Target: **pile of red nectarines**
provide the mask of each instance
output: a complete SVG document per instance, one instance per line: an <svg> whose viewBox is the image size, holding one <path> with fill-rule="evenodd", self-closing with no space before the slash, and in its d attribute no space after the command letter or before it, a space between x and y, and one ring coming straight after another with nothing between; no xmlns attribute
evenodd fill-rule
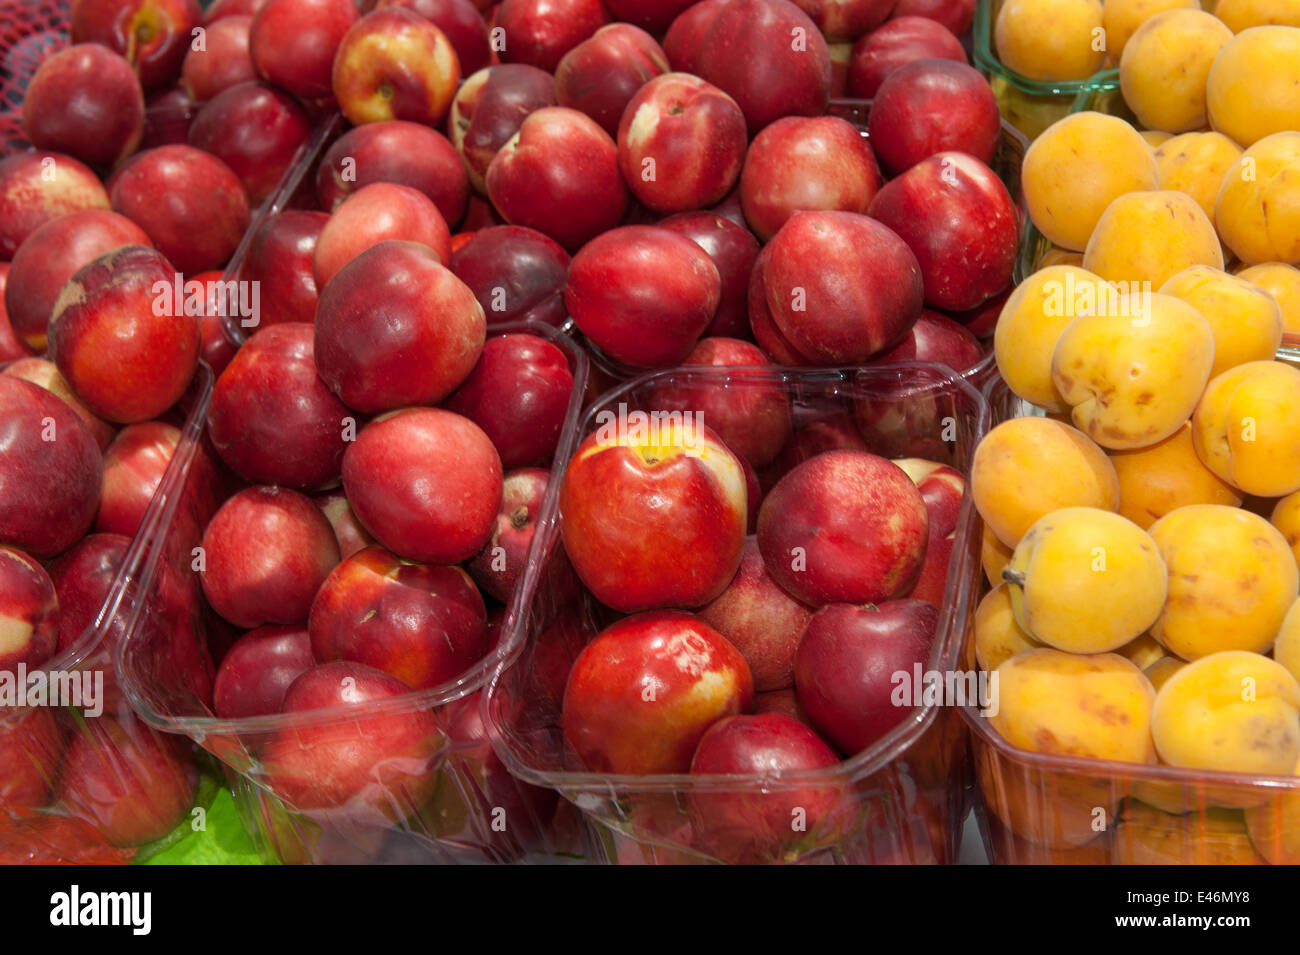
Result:
<svg viewBox="0 0 1300 955"><path fill-rule="evenodd" d="M74 0L67 47L49 56L28 82L21 123L32 148L0 160L0 362L0 428L0 600L4 600L0 669L56 663L95 619L135 536L172 536L149 610L129 640L167 644L163 699L187 719L210 720L241 746L241 768L315 826L360 825L462 838L507 855L542 844L555 795L514 783L489 745L478 693L519 632L502 633L507 607L540 572L529 558L544 498L558 500L565 595L601 603L605 630L552 656L566 739L584 768L603 773L745 773L830 766L871 746L912 711L888 701L889 674L930 660L964 482L935 404L907 404L908 384L809 419L772 365L824 368L918 360L974 370L1009 285L1021 220L1012 193L992 169L1004 135L991 90L962 52L973 1L608 0L216 0ZM162 836L194 792L150 780L189 765L125 715L84 754L33 713L0 726L0 802L90 817L114 846ZM623 376L681 365L749 367L731 384L663 377L647 407L706 423L656 441L591 433L567 461L581 403ZM779 858L799 848L786 820L758 812L738 831L725 803L694 805L700 830L731 833L708 850L731 859ZM134 746L142 753L139 807L91 806L76 794L97 756ZM145 511L179 447L189 470L166 485L185 497L170 530L150 525ZM458 801L445 762L457 747L475 752L469 776L483 799ZM851 799L812 793L808 830L829 831ZM4 781L31 739L44 750L39 780ZM474 813L518 809L509 848ZM830 107L844 93L875 98L870 107ZM583 348L601 369L587 395ZM638 704L650 679L657 707Z"/></svg>

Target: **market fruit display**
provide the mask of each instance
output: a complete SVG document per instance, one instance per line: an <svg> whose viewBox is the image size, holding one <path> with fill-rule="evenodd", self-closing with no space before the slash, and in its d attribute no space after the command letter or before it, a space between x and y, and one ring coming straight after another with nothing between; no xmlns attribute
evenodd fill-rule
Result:
<svg viewBox="0 0 1300 955"><path fill-rule="evenodd" d="M1047 861L1057 853L1093 851L1115 863L1292 862L1286 829L1297 727L1292 612L1300 595L1291 486L1298 478L1294 424L1277 416L1296 406L1296 355L1285 308L1296 259L1290 168L1300 119L1285 92L1256 110L1243 92L1250 75L1263 85L1296 77L1296 60L1274 66L1274 57L1300 39L1296 24L1250 22L1244 11L1225 21L1193 4L1146 4L1140 22L1117 5L1110 22L1127 24L1116 95L1092 95L1032 142L1023 167L1024 198L1033 228L1023 280L1005 305L995 332L995 356L1006 390L999 423L976 448L971 488L985 527L984 563L990 588L978 605L969 644L979 667L1000 680L1000 710L977 728L993 748L977 747L977 774L998 856L1006 861ZM1031 771L1016 751L1040 754ZM1279 795L1261 781L1281 777Z"/></svg>
<svg viewBox="0 0 1300 955"><path fill-rule="evenodd" d="M1300 25L1281 3L1175 0L851 0L504 0L226 0L77 0L62 44L31 71L0 170L0 515L0 672L74 665L104 677L104 713L73 706L0 712L0 819L73 816L98 834L96 850L130 855L180 825L223 763L266 855L283 862L551 861L952 863L972 791L994 861L1281 861L1297 856L1288 784L1300 760L1300 375L1293 351L1300 333ZM934 675L992 690L990 705L924 696ZM1007 88L1056 100L1008 111Z"/></svg>

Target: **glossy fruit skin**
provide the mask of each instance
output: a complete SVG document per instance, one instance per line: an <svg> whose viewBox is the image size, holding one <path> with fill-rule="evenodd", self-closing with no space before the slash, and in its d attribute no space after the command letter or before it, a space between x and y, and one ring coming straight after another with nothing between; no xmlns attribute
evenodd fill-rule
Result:
<svg viewBox="0 0 1300 955"><path fill-rule="evenodd" d="M461 246L453 252L452 270L473 292L483 309L489 325L531 319L559 328L568 318L563 296L571 256L557 243L538 231L519 226L500 225L479 229Z"/></svg>
<svg viewBox="0 0 1300 955"><path fill-rule="evenodd" d="M878 29L859 38L852 48L847 81L847 92L852 96L870 99L874 96L887 76L907 63L922 59L942 58L965 64L966 56L960 40L948 30L931 19L917 16L902 16L887 22Z"/></svg>
<svg viewBox="0 0 1300 955"><path fill-rule="evenodd" d="M70 14L70 35L73 43L100 44L127 58L139 76L140 83L147 92L165 87L176 81L193 39L193 31L202 21L203 13L197 0L135 0L129 3L118 0L74 0Z"/></svg>
<svg viewBox="0 0 1300 955"><path fill-rule="evenodd" d="M322 585L312 605L308 624L313 658L319 661L348 660L374 667L396 677L415 690L432 688L454 680L485 655L487 648L486 612L483 599L473 582L461 568L406 562L380 547L369 547L339 564Z"/></svg>
<svg viewBox="0 0 1300 955"><path fill-rule="evenodd" d="M0 258L10 261L26 237L42 224L65 214L94 209L107 211L110 207L106 190L92 170L73 157L57 153L42 154L33 150L13 154L0 160Z"/></svg>
<svg viewBox="0 0 1300 955"><path fill-rule="evenodd" d="M547 107L531 113L523 122L517 135L503 146L486 170L485 181L491 203L509 223L533 228L549 236L570 252L622 222L629 197L618 165L616 145L606 132L584 114L561 107Z"/></svg>
<svg viewBox="0 0 1300 955"><path fill-rule="evenodd" d="M835 781L827 785L764 792L740 783L734 790L696 789L686 796L694 830L708 848L725 862L759 864L780 861L782 853L805 840L827 841L835 824L849 821L843 784ZM692 775L791 774L837 766L841 758L813 729L792 717L781 713L730 716L713 724L700 741L691 762ZM797 818L803 824L797 829L793 823Z"/></svg>
<svg viewBox="0 0 1300 955"><path fill-rule="evenodd" d="M684 429L660 435L657 446L651 437L603 435L600 428L583 441L566 467L560 493L560 524L565 550L582 582L604 604L626 614L667 607L700 607L717 597L732 579L742 558L747 520L747 493L740 461L705 424L684 435Z"/></svg>
<svg viewBox="0 0 1300 955"><path fill-rule="evenodd" d="M37 149L68 153L94 167L109 168L135 151L143 135L145 107L141 86L126 60L100 45L86 42L61 50L43 62L29 81L23 104L23 126L28 138Z"/></svg>
<svg viewBox="0 0 1300 955"><path fill-rule="evenodd" d="M752 679L742 656L726 640L697 618L681 612L661 611L627 617L602 632L582 650L574 664L565 689L562 722L565 739L588 769L595 772L637 775L687 772L699 739L716 720L749 710L753 697ZM691 660L688 668L678 663L683 654Z"/></svg>
<svg viewBox="0 0 1300 955"><path fill-rule="evenodd" d="M939 615L938 609L922 600L899 600L866 607L843 604L827 605L810 620L796 658L796 692L815 727L845 753L853 755L865 749L910 715L912 707L894 705L890 692L897 687L891 675L900 671L913 675L916 663L925 668L932 652Z"/></svg>
<svg viewBox="0 0 1300 955"><path fill-rule="evenodd" d="M678 363L688 355L713 318L721 297L721 276L706 252L698 244L669 230L651 226L624 226L592 240L576 255L570 267L565 299L570 314L584 335L613 360L638 368L667 367Z"/></svg>
<svg viewBox="0 0 1300 955"><path fill-rule="evenodd" d="M642 86L650 80L670 70L666 55L650 34L629 23L608 24L566 54L555 70L555 90L559 105L579 110L592 118L612 137L617 137L619 122L628 103Z"/></svg>
<svg viewBox="0 0 1300 955"><path fill-rule="evenodd" d="M915 255L899 235L877 220L850 212L795 212L759 256L767 255L762 274L764 300L772 321L792 350L803 358L802 364L829 366L861 363L901 340L921 312L924 292L922 272ZM754 318L754 303L751 297L751 322Z"/></svg>
<svg viewBox="0 0 1300 955"><path fill-rule="evenodd" d="M444 33L454 48L462 76L468 76L489 65L491 54L487 28L475 5L469 0L378 0L374 7L378 9L395 6L407 8L431 22Z"/></svg>
<svg viewBox="0 0 1300 955"><path fill-rule="evenodd" d="M937 152L964 151L987 164L992 163L1001 134L1000 117L996 100L988 83L978 71L965 64L943 59L910 62L890 74L882 84L873 101L868 121L873 148L885 169L896 175Z"/></svg>
<svg viewBox="0 0 1300 955"><path fill-rule="evenodd" d="M250 55L261 77L304 100L313 100L332 95L331 74L336 52L343 37L360 16L353 0L267 0L256 13L250 28Z"/></svg>
<svg viewBox="0 0 1300 955"><path fill-rule="evenodd" d="M505 32L505 49L500 52L502 61L523 63L554 73L564 55L611 20L601 0L558 0L554 3L543 0L505 0L495 11L494 24Z"/></svg>
<svg viewBox="0 0 1300 955"><path fill-rule="evenodd" d="M617 136L620 169L638 202L663 215L708 207L725 198L739 177L748 141L744 116L734 100L719 88L688 74L673 73L653 78L636 92L624 110Z"/></svg>
<svg viewBox="0 0 1300 955"><path fill-rule="evenodd" d="M747 228L709 210L676 214L661 221L657 224L689 238L706 251L718 269L722 283L719 303L712 320L704 333L704 337L750 338L748 314L748 287L751 273L759 252L759 242Z"/></svg>
<svg viewBox="0 0 1300 955"><path fill-rule="evenodd" d="M482 354L487 329L483 310L469 288L442 265L431 249L413 242L385 241L371 248L344 266L322 291L315 324L315 359L321 378L347 406L368 415L412 405L435 404L445 399L468 378Z"/></svg>
<svg viewBox="0 0 1300 955"><path fill-rule="evenodd" d="M323 213L292 209L288 209L266 218L254 235L243 263L240 276L243 281L259 283L260 312L258 328L290 322L311 323L315 320L319 291L313 272L313 258L318 239L328 217Z"/></svg>
<svg viewBox="0 0 1300 955"><path fill-rule="evenodd" d="M6 305L13 330L29 349L44 350L48 343L48 325L60 292L76 272L106 253L126 245L152 245L148 235L130 219L105 209L80 211L54 218L33 230L14 255L5 290Z"/></svg>
<svg viewBox="0 0 1300 955"><path fill-rule="evenodd" d="M280 713L288 687L298 676L315 666L307 629L301 626L267 625L245 633L227 652L217 672L213 690L215 712L222 720Z"/></svg>
<svg viewBox="0 0 1300 955"><path fill-rule="evenodd" d="M488 168L498 151L518 133L524 120L534 111L557 105L555 80L549 72L521 63L500 63L485 68L467 77L454 98L448 122L450 138L467 172L469 181L478 194L486 194L485 176Z"/></svg>
<svg viewBox="0 0 1300 955"><path fill-rule="evenodd" d="M205 596L219 615L239 627L250 628L271 624L297 625L306 621L315 593L339 560L337 540L330 524L309 497L284 488L253 486L233 496L219 509L204 532L202 545L206 566L199 572Z"/></svg>
<svg viewBox="0 0 1300 955"><path fill-rule="evenodd" d="M166 145L140 153L116 171L109 191L113 209L138 224L178 271L188 274L222 268L232 255L250 220L250 206L247 193L238 177L220 158L187 145ZM167 202L159 202L159 196L167 196Z"/></svg>
<svg viewBox="0 0 1300 955"><path fill-rule="evenodd" d="M216 21L222 25L207 25L205 50L190 49L182 65L181 92L194 101L205 102L224 90L243 82L258 78L248 50L252 16L235 15Z"/></svg>
<svg viewBox="0 0 1300 955"><path fill-rule="evenodd" d="M216 382L208 415L208 430L214 447L226 465L250 482L281 485L302 490L318 489L339 480L348 434L359 430L363 421L335 397L317 373L313 349L314 329L306 323L283 323L257 331L238 352Z"/></svg>
<svg viewBox="0 0 1300 955"><path fill-rule="evenodd" d="M474 556L490 538L501 499L503 475L499 456L487 435L470 420L446 410L427 408L405 408L379 417L363 428L344 454L342 482L357 517L378 542L406 559L436 564L455 564Z"/></svg>
<svg viewBox="0 0 1300 955"><path fill-rule="evenodd" d="M751 137L773 121L787 115L815 116L824 113L830 95L831 65L827 44L811 18L787 0L703 0L680 15L669 29L663 44L674 70L692 73L722 89L735 99L745 115Z"/></svg>
<svg viewBox="0 0 1300 955"><path fill-rule="evenodd" d="M960 311L971 309L1004 290L1010 281L1019 238L1019 214L1005 186L987 165L965 153L945 152L928 157L885 185L873 200L868 213L898 234L915 255L923 278L925 303L932 308Z"/></svg>
<svg viewBox="0 0 1300 955"><path fill-rule="evenodd" d="M308 138L312 128L308 115L290 96L265 83L250 81L225 89L200 108L189 127L189 144L221 158L239 178L246 190L251 204L256 205L270 196Z"/></svg>
<svg viewBox="0 0 1300 955"><path fill-rule="evenodd" d="M19 548L39 558L51 557L69 548L89 530L98 506L103 462L97 445L82 421L63 401L36 385L8 375L0 376L0 419L6 422L6 439L0 449L0 543ZM58 440L48 441L41 436L53 433Z"/></svg>
<svg viewBox="0 0 1300 955"><path fill-rule="evenodd" d="M160 416L181 398L194 376L200 344L199 322L196 316L176 314L175 301L160 307L158 288L173 289L177 277L174 268L162 254L146 246L131 245L111 251L78 271L59 295L49 326L49 355L78 396L99 417L118 423L140 422Z"/></svg>
<svg viewBox="0 0 1300 955"><path fill-rule="evenodd" d="M374 182L389 182L410 187L423 193L435 203L447 224L452 227L464 217L469 193L468 177L458 154L448 139L437 131L417 123L395 120L368 124L350 129L332 145L321 160L316 177L316 193L321 209L331 212L352 193Z"/></svg>
<svg viewBox="0 0 1300 955"><path fill-rule="evenodd" d="M837 602L876 603L899 596L912 585L920 571L928 538L928 512L920 492L900 467L873 454L853 451L830 451L806 461L783 477L764 500L758 519L758 543L768 572L792 596L813 607Z"/></svg>
<svg viewBox="0 0 1300 955"><path fill-rule="evenodd" d="M464 383L445 402L443 406L474 421L489 436L501 457L502 467L507 470L546 463L554 453L566 416L574 384L567 357L559 347L539 337L527 334L508 334L487 339L478 362Z"/></svg>
<svg viewBox="0 0 1300 955"><path fill-rule="evenodd" d="M354 124L404 119L437 127L448 112L462 74L455 50L445 33L420 14L401 7L383 7L367 13L350 28L340 42L332 68L332 91L342 113Z"/></svg>

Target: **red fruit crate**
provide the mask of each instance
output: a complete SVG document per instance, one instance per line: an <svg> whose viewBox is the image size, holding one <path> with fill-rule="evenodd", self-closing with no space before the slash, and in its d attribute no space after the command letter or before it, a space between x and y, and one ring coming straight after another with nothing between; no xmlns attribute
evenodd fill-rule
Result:
<svg viewBox="0 0 1300 955"><path fill-rule="evenodd" d="M939 705L919 706L873 746L826 770L764 776L610 775L587 771L565 742L560 720L564 681L574 658L613 615L583 589L578 598L559 535L559 475L581 439L598 429L601 413L657 410L657 389L687 385L693 389L777 389L790 399L795 428L854 419L868 449L887 457L924 457L967 471L975 445L990 425L987 405L974 387L941 365L913 363L866 368L810 371L771 368L682 368L645 375L613 390L587 409L581 429L566 438L556 456L560 464L543 506L523 595L508 635L506 666L490 685L483 714L498 755L510 772L524 781L556 790L583 813L584 853L589 860L610 863L953 863L969 802L969 772L965 736L955 709ZM957 650L972 618L980 571L978 521L967 493L963 501L929 670L942 674L957 666ZM789 815L809 791L836 794L841 809L820 823L809 818L807 831L776 844L718 841L716 832L692 824L699 798L733 800L747 818Z"/></svg>

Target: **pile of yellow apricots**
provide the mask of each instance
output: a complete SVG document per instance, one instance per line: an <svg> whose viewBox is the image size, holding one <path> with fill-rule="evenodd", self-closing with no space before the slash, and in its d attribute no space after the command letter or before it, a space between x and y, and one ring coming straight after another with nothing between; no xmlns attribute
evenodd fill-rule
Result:
<svg viewBox="0 0 1300 955"><path fill-rule="evenodd" d="M1137 0L1006 0L998 14L996 40L1003 62L1027 76L1090 75L1110 58L1119 65L1122 100L1139 125L1099 112L1074 112L1045 129L1025 154L1021 179L1029 218L1051 246L1007 301L994 335L997 366L1010 391L1039 412L997 424L975 450L970 489L984 526L983 564L990 587L973 619L977 665L998 675L999 706L988 722L1010 745L1037 753L1151 766L1233 773L1241 780L1192 790L1175 782L1137 782L1119 807L1116 786L1098 778L1052 794L1057 809L1027 826L1004 779L989 806L1019 838L1053 849L1081 848L1098 837L1097 811L1147 835L1110 843L1127 847L1108 861L1189 861L1159 842L1187 813L1199 813L1199 833L1216 848L1196 861L1300 863L1300 785L1274 794L1251 780L1300 774L1300 368L1285 360L1284 342L1300 340L1300 1L1222 0L1209 11L1196 2ZM1041 38L1092 29L1104 28L1110 51L1091 59L1048 48Z"/></svg>

